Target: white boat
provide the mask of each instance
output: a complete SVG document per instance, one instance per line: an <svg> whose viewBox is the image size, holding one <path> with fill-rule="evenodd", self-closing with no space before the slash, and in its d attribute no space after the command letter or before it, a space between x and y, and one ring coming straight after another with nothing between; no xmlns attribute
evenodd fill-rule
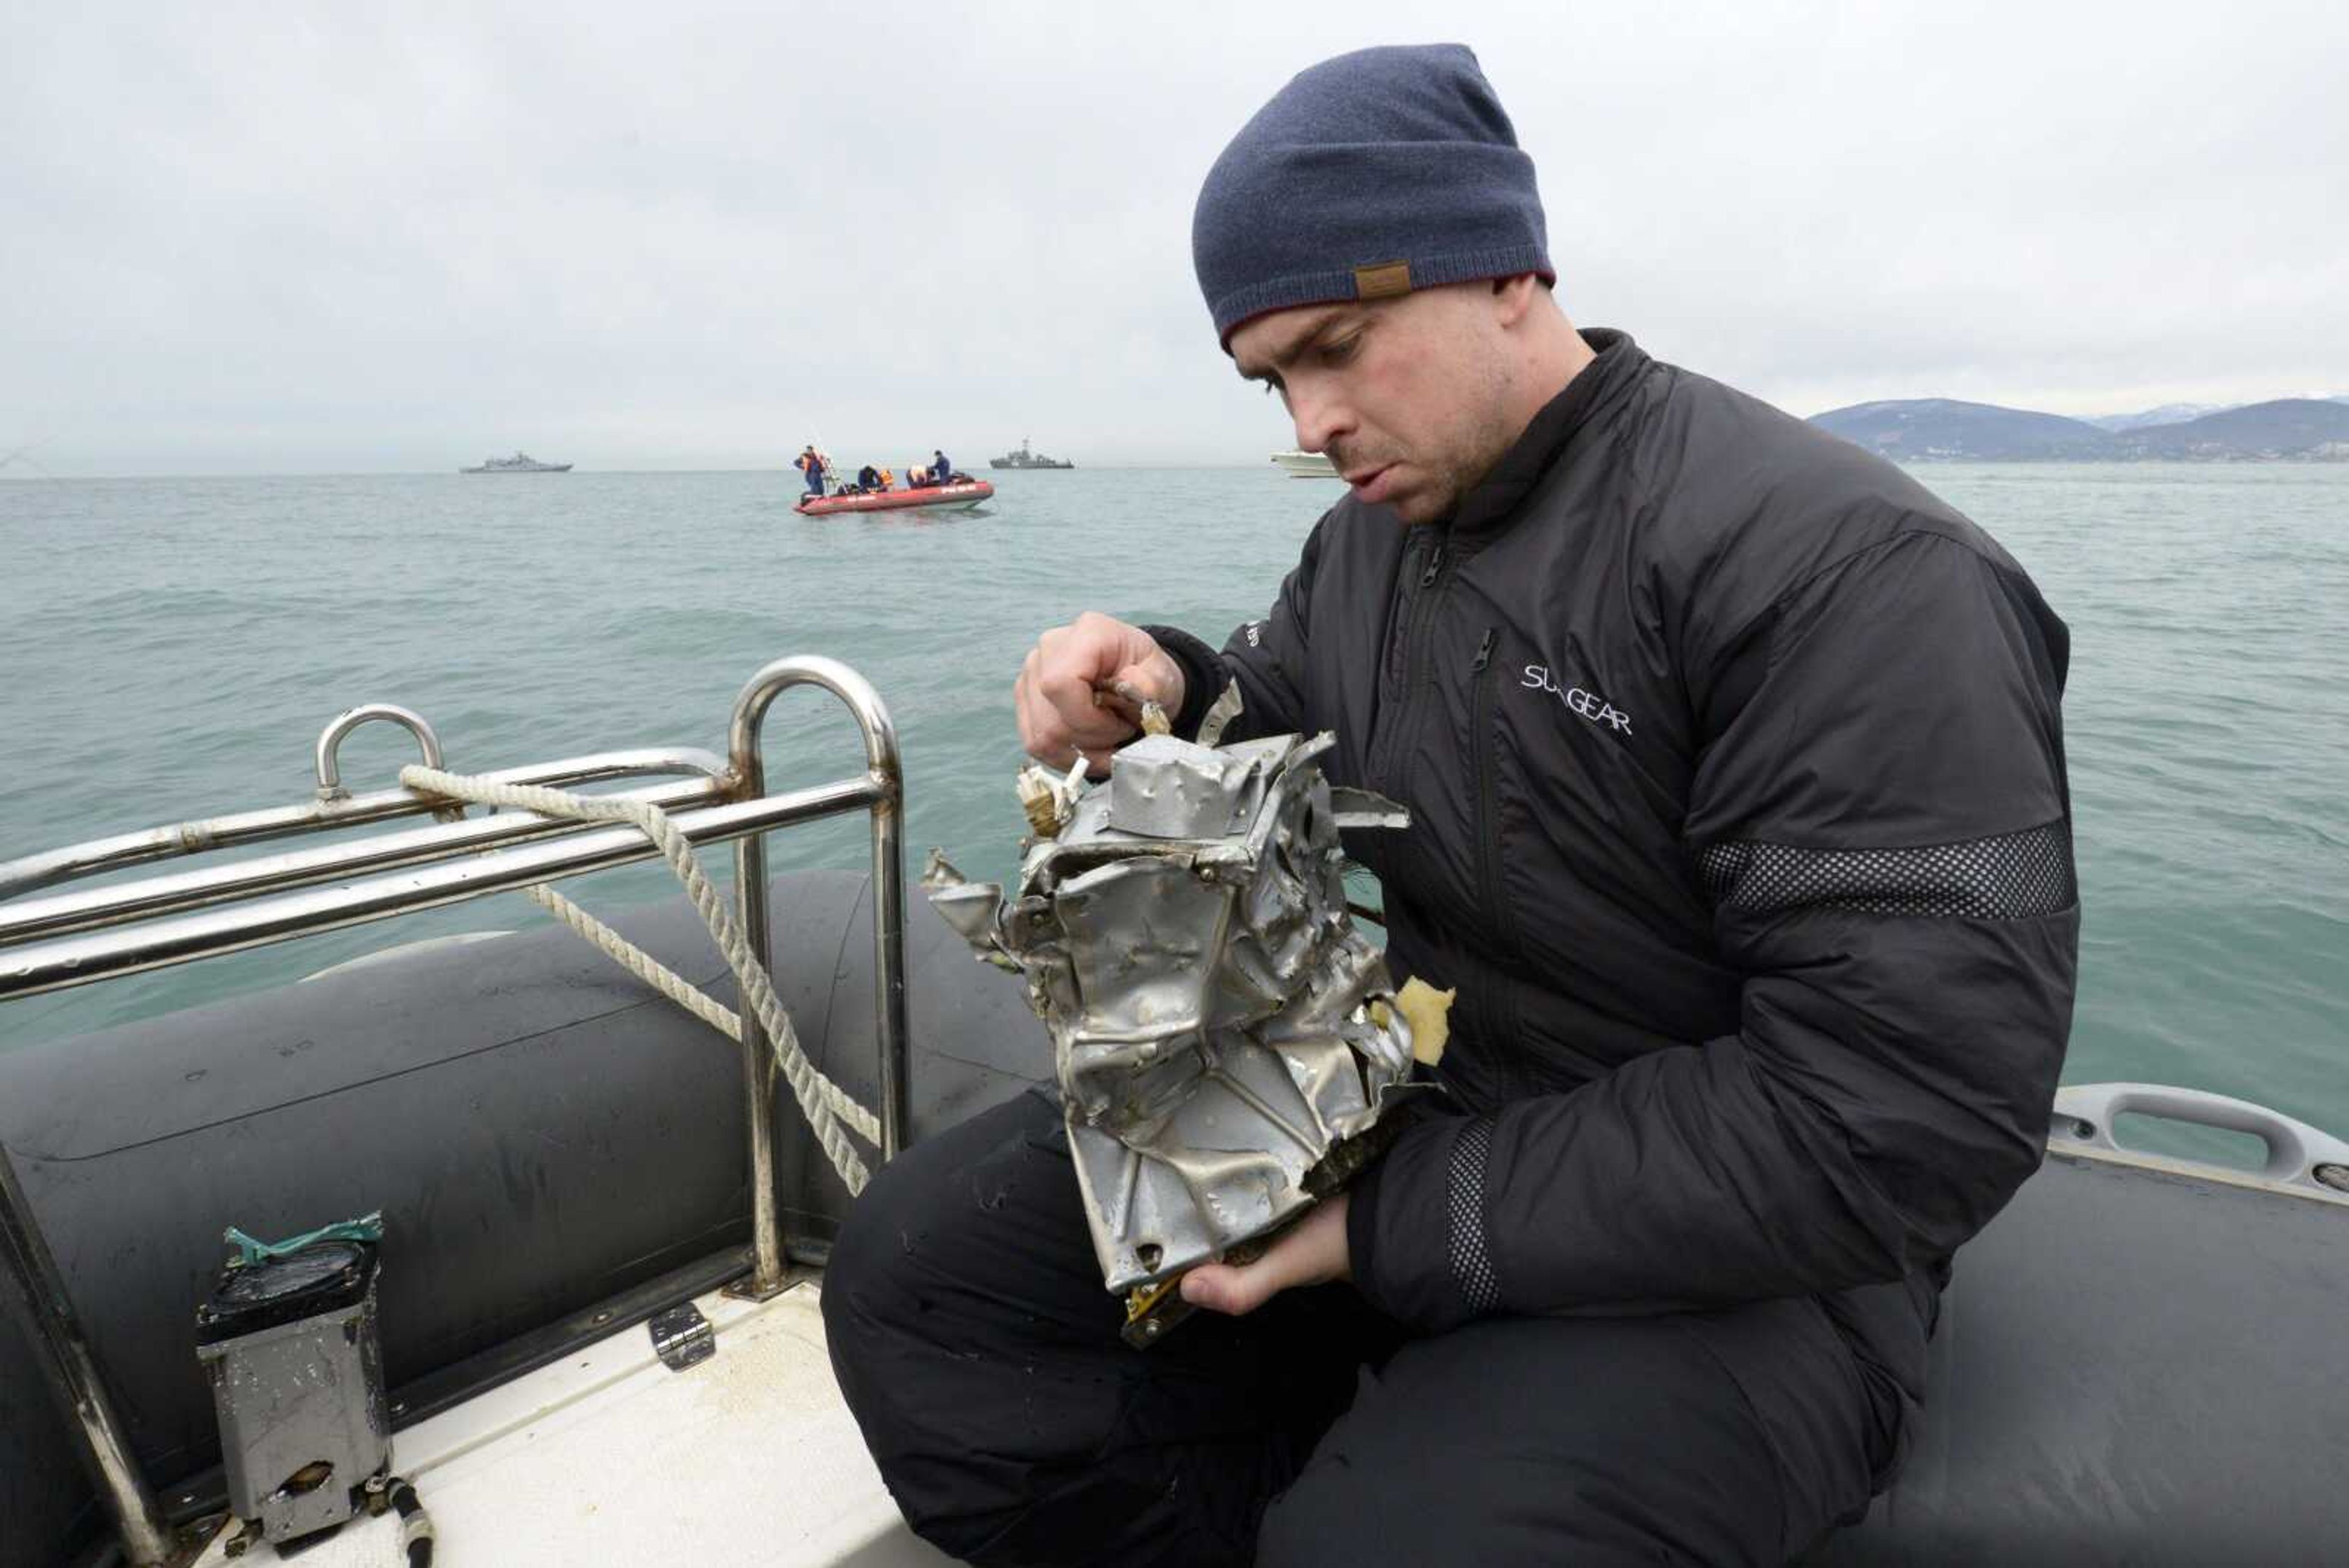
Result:
<svg viewBox="0 0 2349 1568"><path fill-rule="evenodd" d="M278 1559L228 1521L213 1397L190 1342L194 1292L220 1265L223 1223L279 1236L381 1208L380 1329L393 1466L432 1515L441 1568L636 1562L783 1568L936 1568L947 1560L906 1532L833 1381L818 1306L830 1239L849 1200L785 1088L716 1031L559 926L471 940L419 942L273 991L0 1054L0 1568L97 1562L118 1529L131 1563ZM2349 1403L2337 1305L2349 1298L2349 1147L2268 1109L2192 1091L2106 1084L2059 1096L2044 1168L1957 1262L1932 1347L1927 1408L1905 1471L1864 1522L1811 1559L1834 1563L2322 1562L2349 1539L2338 1415ZM884 1154L1025 1091L1052 1063L1019 979L974 962L966 939L902 886L903 771L886 708L845 665L813 658L777 660L751 678L729 718L729 755L681 746L616 751L502 771L504 781L566 788L601 779L661 806L693 843L738 846L742 929L763 954L809 1060L879 1118ZM655 857L637 828L506 810L449 821L449 796L400 787L350 795L335 767L341 735L372 719L409 725L432 767L440 745L416 714L381 705L347 712L317 742L318 799L102 838L0 865L0 1009L16 999ZM866 768L839 783L765 793L760 722L785 689L813 683L840 695L859 722ZM764 831L859 811L871 814L871 869L765 876ZM2132 1116L2230 1127L2263 1141L2267 1168L2248 1172L2134 1152L2113 1140ZM679 899L612 922L637 948L698 980L717 970L699 919ZM400 1519L365 1514L297 1549L305 1568L373 1568L402 1560ZM191 870L185 857L298 834L308 846ZM88 887L86 877L166 859L182 868Z"/></svg>
<svg viewBox="0 0 2349 1568"><path fill-rule="evenodd" d="M1273 453L1270 460L1290 477L1336 479L1340 477L1334 464L1329 457L1320 453L1292 450Z"/></svg>

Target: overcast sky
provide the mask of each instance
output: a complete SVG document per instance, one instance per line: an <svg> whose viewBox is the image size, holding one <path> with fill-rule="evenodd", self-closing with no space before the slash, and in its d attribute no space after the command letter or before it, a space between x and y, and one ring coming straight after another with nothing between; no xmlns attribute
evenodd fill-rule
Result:
<svg viewBox="0 0 2349 1568"><path fill-rule="evenodd" d="M1288 76L1321 57L1370 43L1462 40L1477 51L1538 168L1562 303L1578 323L1629 328L1651 350L1805 413L1878 397L1949 396L2076 413L2349 391L2349 7L2335 4L1642 5L104 5L18 9L0 47L0 441L55 473L443 470L516 447L592 469L775 466L812 434L843 457L905 462L941 441L967 467L1021 439L1086 462L1250 462L1291 441L1277 406L1230 374L1189 271L1189 213L1199 179L1227 137Z"/></svg>

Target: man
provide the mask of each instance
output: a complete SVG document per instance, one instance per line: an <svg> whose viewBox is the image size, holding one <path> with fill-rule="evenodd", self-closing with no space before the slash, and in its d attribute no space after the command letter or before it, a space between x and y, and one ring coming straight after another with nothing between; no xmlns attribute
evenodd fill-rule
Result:
<svg viewBox="0 0 2349 1568"><path fill-rule="evenodd" d="M942 485L951 482L953 475L953 469L942 449L934 449L931 471L935 483Z"/></svg>
<svg viewBox="0 0 2349 1568"><path fill-rule="evenodd" d="M794 466L802 472L808 497L822 497L825 493L827 462L811 442L794 461Z"/></svg>
<svg viewBox="0 0 2349 1568"><path fill-rule="evenodd" d="M1329 774L1402 799L1412 829L1349 840L1381 881L1393 971L1459 990L1440 1072L1454 1113L1412 1126L1383 1159L1246 1267L1203 1266L1180 1287L1202 1312L1145 1354L1119 1345L1050 1103L1030 1096L928 1139L882 1172L849 1218L824 1292L835 1368L884 1474L915 1529L974 1563L1559 1563L1785 1562L1865 1510L1920 1419L1925 1345L1951 1257L2036 1167L2069 1023L2077 932L2059 711L2067 634L1998 545L1896 469L1714 382L1651 359L1620 333L1578 330L1557 305L1532 166L1466 49L1363 50L1300 74L1243 129L1209 173L1195 215L1195 264L1216 330L1239 369L1284 399L1301 449L1330 453L1351 491L1319 524L1269 612L1215 651L1183 633L1088 616L1042 635L1014 690L1023 743L1047 763L1105 762L1133 727L1094 693L1129 682L1192 726L1227 680L1245 694L1241 733L1335 731Z"/></svg>

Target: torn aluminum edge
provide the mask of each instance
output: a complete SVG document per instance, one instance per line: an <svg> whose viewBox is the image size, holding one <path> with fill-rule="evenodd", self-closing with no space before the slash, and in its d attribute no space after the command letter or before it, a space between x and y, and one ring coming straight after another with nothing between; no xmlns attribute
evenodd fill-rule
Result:
<svg viewBox="0 0 2349 1568"><path fill-rule="evenodd" d="M1080 1187L1108 1289L1134 1293L1132 1313L1156 1303L1163 1282L1286 1224L1367 1161L1371 1128L1408 1094L1413 1044L1380 952L1354 930L1344 897L1340 828L1408 826L1408 815L1392 801L1328 784L1317 759L1335 742L1327 732L1309 741L1291 734L1214 748L1153 734L1115 753L1108 784L1081 792L1075 774L1059 784L1057 831L1029 842L1015 898L995 884L968 882L935 851L923 878L934 904L988 961L1025 973L1030 1003L1050 1032Z"/></svg>

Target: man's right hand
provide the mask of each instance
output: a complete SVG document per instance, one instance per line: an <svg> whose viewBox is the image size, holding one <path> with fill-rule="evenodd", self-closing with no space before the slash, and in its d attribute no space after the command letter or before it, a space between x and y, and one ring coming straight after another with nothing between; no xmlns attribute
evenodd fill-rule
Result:
<svg viewBox="0 0 2349 1568"><path fill-rule="evenodd" d="M1030 755L1054 768L1071 768L1081 751L1093 774L1105 774L1112 752L1138 732L1140 715L1133 704L1111 694L1121 683L1160 704L1171 715L1181 711L1186 691L1182 668L1140 628L1090 610L1068 625L1045 631L1027 657L1014 686L1015 707L1022 746Z"/></svg>

